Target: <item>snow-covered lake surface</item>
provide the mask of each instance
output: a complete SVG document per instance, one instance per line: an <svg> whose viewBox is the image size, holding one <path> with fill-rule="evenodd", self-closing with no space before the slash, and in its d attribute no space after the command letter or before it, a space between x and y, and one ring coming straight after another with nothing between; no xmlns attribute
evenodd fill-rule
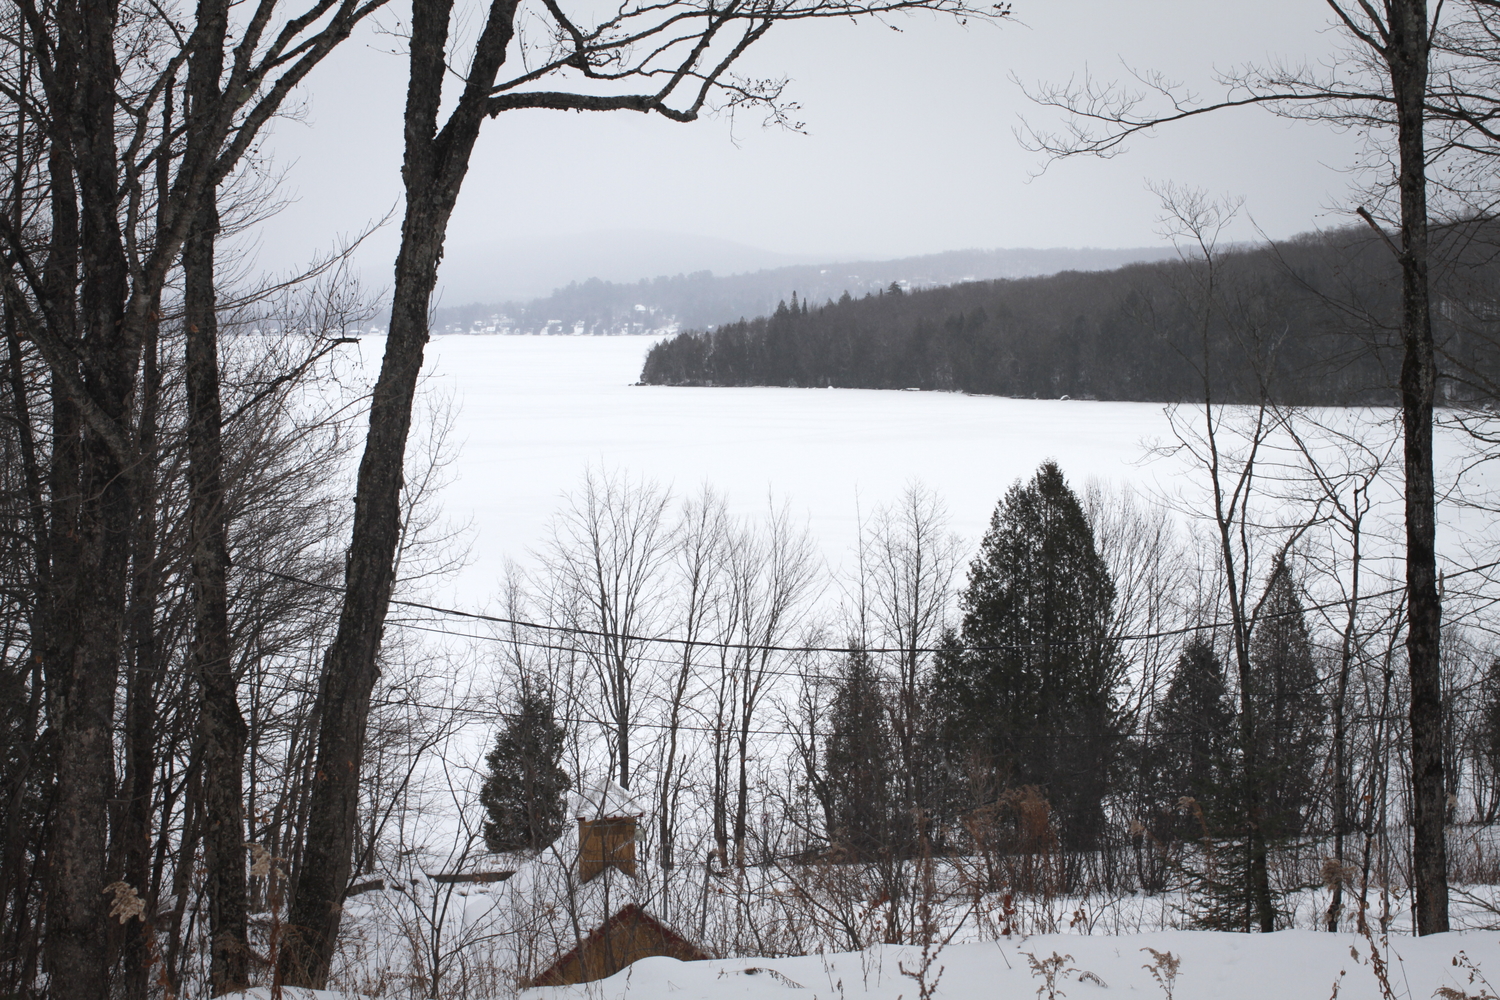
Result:
<svg viewBox="0 0 1500 1000"><path fill-rule="evenodd" d="M896 499L908 481L921 480L945 498L959 534L977 540L1002 492L1018 477L1029 477L1043 460L1054 457L1076 483L1093 476L1117 480L1150 478L1155 472L1132 465L1143 455L1142 438L1167 431L1160 405L999 399L949 393L777 388L689 388L634 385L650 342L644 338L496 337L436 337L429 349L430 388L454 396L461 456L443 500L452 517L474 519L475 562L465 577L494 580L507 557L520 559L539 541L562 493L575 487L589 463L670 484L683 493L711 483L740 513L760 513L772 496L806 518L826 557L835 564L854 546L859 512Z"/></svg>
<svg viewBox="0 0 1500 1000"><path fill-rule="evenodd" d="M1015 479L1029 477L1044 459L1056 460L1077 489L1093 478L1161 495L1197 490L1187 465L1176 459L1149 459L1147 448L1170 437L1162 404L1001 398L944 393L833 389L657 387L635 385L650 338L440 336L428 347L425 390L429 399L452 400L457 457L440 502L452 521L470 524L471 563L441 596L473 608L494 596L508 559L526 565L545 537L547 522L590 465L657 480L682 494L709 484L726 496L733 512L758 515L772 498L804 519L832 568L851 557L862 515L896 499L908 483L921 482L945 499L953 528L970 546L977 545L998 499ZM356 374L373 380L378 368L384 339L371 337L357 347ZM1458 564L1477 554L1450 532L1439 544ZM1439 437L1440 458L1451 464L1462 449L1452 435Z"/></svg>

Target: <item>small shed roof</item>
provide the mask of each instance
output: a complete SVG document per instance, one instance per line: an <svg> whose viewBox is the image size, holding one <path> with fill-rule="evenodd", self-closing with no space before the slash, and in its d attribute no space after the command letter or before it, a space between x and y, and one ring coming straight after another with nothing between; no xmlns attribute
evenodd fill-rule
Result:
<svg viewBox="0 0 1500 1000"><path fill-rule="evenodd" d="M608 977L642 958L653 956L668 956L684 961L704 960L712 957L637 904L631 903L621 908L571 950L562 955L530 981L529 986L570 985Z"/></svg>
<svg viewBox="0 0 1500 1000"><path fill-rule="evenodd" d="M612 780L606 779L599 784L581 789L569 795L569 812L576 820L594 820L644 816L647 811L632 793Z"/></svg>

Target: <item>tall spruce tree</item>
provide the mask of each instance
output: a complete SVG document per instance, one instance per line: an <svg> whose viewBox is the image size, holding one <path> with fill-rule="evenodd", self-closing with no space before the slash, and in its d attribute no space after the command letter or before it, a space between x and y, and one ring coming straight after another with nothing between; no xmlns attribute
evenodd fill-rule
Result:
<svg viewBox="0 0 1500 1000"><path fill-rule="evenodd" d="M1262 827L1270 838L1297 836L1303 832L1313 806L1317 753L1326 713L1304 611L1290 567L1283 558L1276 563L1269 578L1251 644L1253 728L1258 747L1255 756L1259 773L1248 777L1260 784L1263 815Z"/></svg>
<svg viewBox="0 0 1500 1000"><path fill-rule="evenodd" d="M1267 929L1264 910L1267 902L1275 922L1285 921L1281 891L1257 892L1251 864L1251 808L1258 808L1259 830L1268 842L1284 841L1304 833L1314 805L1318 749L1326 713L1305 614L1289 565L1283 557L1274 564L1258 608L1250 645L1250 670L1247 696L1241 702L1250 715L1236 727L1232 782L1228 782L1210 815L1212 840L1205 842L1203 853L1186 857L1185 867L1193 888L1193 914L1196 925L1213 930Z"/></svg>
<svg viewBox="0 0 1500 1000"><path fill-rule="evenodd" d="M1121 663L1109 631L1115 588L1081 504L1055 463L1048 461L1027 484L1015 483L997 507L961 598L963 617L958 644L950 644L938 655L933 686L947 735L958 752L989 761L997 783L1014 787L1037 785L1053 806L1064 846L1083 848L1092 845L1104 828L1103 804L1120 732L1120 714L1115 693Z"/></svg>
<svg viewBox="0 0 1500 1000"><path fill-rule="evenodd" d="M902 837L894 825L891 762L895 758L886 700L876 668L865 651L856 647L846 658L830 709L830 726L824 755L821 793L830 844L856 858L870 859L899 848Z"/></svg>
<svg viewBox="0 0 1500 1000"><path fill-rule="evenodd" d="M523 683L513 713L506 719L486 760L488 774L478 797L487 814L483 829L486 845L493 852L540 851L560 836L566 819L564 795L571 787L571 778L561 766L566 731L556 719L553 698L530 683Z"/></svg>
<svg viewBox="0 0 1500 1000"><path fill-rule="evenodd" d="M1148 794L1152 802L1151 833L1160 840L1197 839L1214 830L1232 808L1234 711L1227 692L1224 669L1209 637L1195 636L1180 653L1166 695L1152 714L1146 755ZM1191 798L1197 808L1188 807L1182 800Z"/></svg>

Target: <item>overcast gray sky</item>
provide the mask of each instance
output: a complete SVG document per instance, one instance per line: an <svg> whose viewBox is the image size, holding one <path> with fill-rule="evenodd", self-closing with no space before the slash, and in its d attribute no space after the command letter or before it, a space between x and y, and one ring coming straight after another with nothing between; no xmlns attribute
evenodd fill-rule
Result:
<svg viewBox="0 0 1500 1000"><path fill-rule="evenodd" d="M1244 198L1247 218L1235 237L1253 238L1252 221L1273 238L1341 222L1358 138L1247 108L1164 129L1113 160L1060 162L1032 180L1040 159L1019 146L1013 134L1019 115L1048 120L1008 78L1061 80L1088 69L1100 76L1123 76L1123 64L1161 70L1211 96L1213 71L1249 62L1327 58L1335 43L1321 0L1017 0L1017 22L996 27L920 16L895 22L901 32L873 23L791 24L770 33L745 67L756 75L788 75L807 134L762 129L757 119L713 119L685 125L634 113L580 115L541 111L514 112L487 123L447 239L452 270L491 262L500 270L530 243L610 230L628 262L630 240L620 230L652 230L722 240L808 260L893 257L971 247L1139 246L1156 244L1157 203L1146 181L1174 181ZM304 91L303 122L279 122L266 148L286 174L283 191L293 204L257 234L261 266L285 268L359 229L397 202L405 58L389 53L399 40L366 31L320 69ZM370 242L361 259L367 280L386 284L397 235L395 222Z"/></svg>

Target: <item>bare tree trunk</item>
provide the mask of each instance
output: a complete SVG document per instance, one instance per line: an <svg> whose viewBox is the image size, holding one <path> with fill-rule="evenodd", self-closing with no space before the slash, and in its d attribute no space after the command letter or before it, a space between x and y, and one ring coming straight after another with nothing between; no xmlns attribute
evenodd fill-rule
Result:
<svg viewBox="0 0 1500 1000"><path fill-rule="evenodd" d="M248 988L247 890L245 862L245 824L242 787L247 728L240 709L230 653L227 574L229 557L223 483L223 458L214 261L219 220L217 210L210 199L200 211L182 252L185 281L185 350L188 420L190 541L194 631L188 653L200 690L198 735L202 748L205 865L210 937L210 989L213 996Z"/></svg>
<svg viewBox="0 0 1500 1000"><path fill-rule="evenodd" d="M618 775L620 787L629 790L631 779L631 732L634 721L632 692L633 679L629 658L623 651L617 654L612 651L610 656L614 690L612 712L615 723L615 743L618 759ZM612 645L621 640L605 640Z"/></svg>
<svg viewBox="0 0 1500 1000"><path fill-rule="evenodd" d="M713 836L720 868L726 868L730 865L729 844L730 838L729 803L730 772L733 754L732 730L739 675L733 654L721 647L717 682L714 686L715 703L711 726L711 735L713 759L713 774L710 793ZM726 630L726 637L733 633Z"/></svg>
<svg viewBox="0 0 1500 1000"><path fill-rule="evenodd" d="M1396 111L1401 215L1402 333L1404 352L1400 383L1404 436L1408 611L1410 617L1407 638L1411 695L1413 869L1417 933L1423 935L1448 931L1448 889L1444 821L1446 805L1442 755L1443 717L1439 645L1441 609L1437 586L1435 543L1435 486L1432 429L1436 374L1430 306L1426 163L1424 135L1430 41L1426 0L1390 0L1387 56Z"/></svg>
<svg viewBox="0 0 1500 1000"><path fill-rule="evenodd" d="M1348 602L1348 615L1341 639L1339 672L1333 708L1334 776L1333 809L1334 858L1339 868L1332 886L1330 903L1326 915L1326 930L1337 933L1343 905L1346 841L1349 825L1349 787L1348 736L1346 719L1349 683L1354 657L1353 640L1356 627L1359 596L1360 550L1359 492L1355 491L1353 508L1356 516L1352 522L1352 577Z"/></svg>
<svg viewBox="0 0 1500 1000"><path fill-rule="evenodd" d="M95 428L81 437L76 520L62 526L62 533L76 538L71 563L58 575L61 603L54 627L73 630L72 646L56 664L53 693L57 700L57 813L48 853L50 890L47 904L49 995L60 1000L105 1000L109 990L106 882L108 803L115 791L113 721L131 531L131 475ZM117 9L110 0L82 0L59 9L60 38L76 39L77 49L59 60L76 79L76 87L65 87L72 104L58 128L72 130L53 139L69 151L54 158L57 166L77 177L81 213L78 243L82 282L79 300L83 391L114 426L126 426L136 364L123 307L128 295L128 273L118 221L119 188L115 168L115 59L113 47Z"/></svg>
<svg viewBox="0 0 1500 1000"><path fill-rule="evenodd" d="M190 894L190 879L197 866L196 855L202 832L201 784L197 778L198 767L196 759L189 763L183 808L181 837L178 846L177 862L173 872L171 896L175 902L167 930L167 946L163 961L163 976L166 980L169 994L179 994L181 985L182 959L188 912L185 902Z"/></svg>
<svg viewBox="0 0 1500 1000"><path fill-rule="evenodd" d="M682 664L670 694L667 727L668 746L662 772L657 806L660 864L665 871L675 867L674 842L674 812L675 792L673 783L677 779L676 762L678 752L681 718L687 684L690 678L693 661L693 612L690 607L689 616L688 635L682 647Z"/></svg>
<svg viewBox="0 0 1500 1000"><path fill-rule="evenodd" d="M143 366L137 440L142 462L131 558L131 591L127 625L126 762L126 806L123 818L125 852L123 879L148 900L144 919L127 922L121 954L125 1000L147 1000L155 941L159 878L153 871L151 823L157 747L155 743L161 668L156 616L162 577L157 548L158 506L161 501L158 461L158 422L162 381L159 344L161 299L159 293L153 297L143 347ZM155 167L159 214L169 195L170 167L167 157L159 158ZM173 127L175 81L170 76L164 97L161 132L164 143Z"/></svg>
<svg viewBox="0 0 1500 1000"><path fill-rule="evenodd" d="M210 186L196 212L183 245L185 357L187 412L189 536L193 613L189 661L199 687L197 735L201 749L204 860L210 948L209 990L212 996L248 988L247 894L243 770L247 729L240 708L230 652L228 604L228 532L224 496L215 255L220 224L215 189ZM186 119L190 158L208 155L218 143L209 123L221 110L220 84L228 25L228 0L199 0L196 32L188 63Z"/></svg>
<svg viewBox="0 0 1500 1000"><path fill-rule="evenodd" d="M321 988L326 984L337 939L355 835L361 762L372 691L379 674L377 656L394 580L394 564L401 531L400 498L415 389L428 337L427 314L448 225L484 114L484 100L504 58L513 30L516 0L497 0L489 11L460 101L440 131L437 123L443 82L449 70L445 57L452 0L416 0L413 4L403 170L406 197L401 246L396 263L391 321L381 370L371 399L368 436L358 475L353 526L345 574L345 590L337 634L325 657L319 696L320 725L304 852L294 881L288 915L288 936L281 953L278 975L286 984Z"/></svg>
<svg viewBox="0 0 1500 1000"><path fill-rule="evenodd" d="M1241 747L1242 784L1246 802L1245 811L1249 889L1253 909L1252 918L1263 934L1275 931L1275 911L1269 888L1268 850L1262 823L1261 777L1255 723L1255 707L1251 695L1253 688L1249 650L1248 624L1244 620L1241 598L1236 592L1233 580L1233 568L1225 542L1227 567L1231 581L1231 601L1239 696L1239 736Z"/></svg>
<svg viewBox="0 0 1500 1000"><path fill-rule="evenodd" d="M743 868L747 862L748 772L748 741L749 729L755 706L755 700L747 695L741 706L741 714L738 721L739 729L736 735L738 770L737 795L734 819L733 837L736 866ZM747 677L747 691L749 686Z"/></svg>
<svg viewBox="0 0 1500 1000"><path fill-rule="evenodd" d="M716 586L726 524L723 503L706 489L700 498L688 504L678 542L680 568L687 591L681 664L670 694L667 730L668 746L661 779L658 812L661 867L666 870L675 867L674 834L678 774L677 765L681 717L694 667L694 641L699 638L717 599Z"/></svg>
<svg viewBox="0 0 1500 1000"><path fill-rule="evenodd" d="M151 888L152 835L151 824L156 757L157 696L160 668L155 622L160 579L156 547L158 483L155 477L157 448L157 415L161 380L158 358L157 324L153 321L146 333L138 439L144 465L138 481L142 493L133 534L131 590L128 623L125 735L125 804L119 838L123 847L122 879L148 901L143 919L126 922L121 953L122 987L127 1000L145 1000L149 992L156 900Z"/></svg>
<svg viewBox="0 0 1500 1000"><path fill-rule="evenodd" d="M50 856L52 891L48 907L50 992L55 997L106 997L108 988L106 936L108 904L104 896L108 823L107 803L115 791L113 720L125 606L124 582L130 553L131 487L127 472L97 439L86 438L79 539L80 556L71 588L72 619L77 622L77 642L69 672L62 680L58 756L58 813ZM125 402L118 382L108 378L105 395L123 411Z"/></svg>

